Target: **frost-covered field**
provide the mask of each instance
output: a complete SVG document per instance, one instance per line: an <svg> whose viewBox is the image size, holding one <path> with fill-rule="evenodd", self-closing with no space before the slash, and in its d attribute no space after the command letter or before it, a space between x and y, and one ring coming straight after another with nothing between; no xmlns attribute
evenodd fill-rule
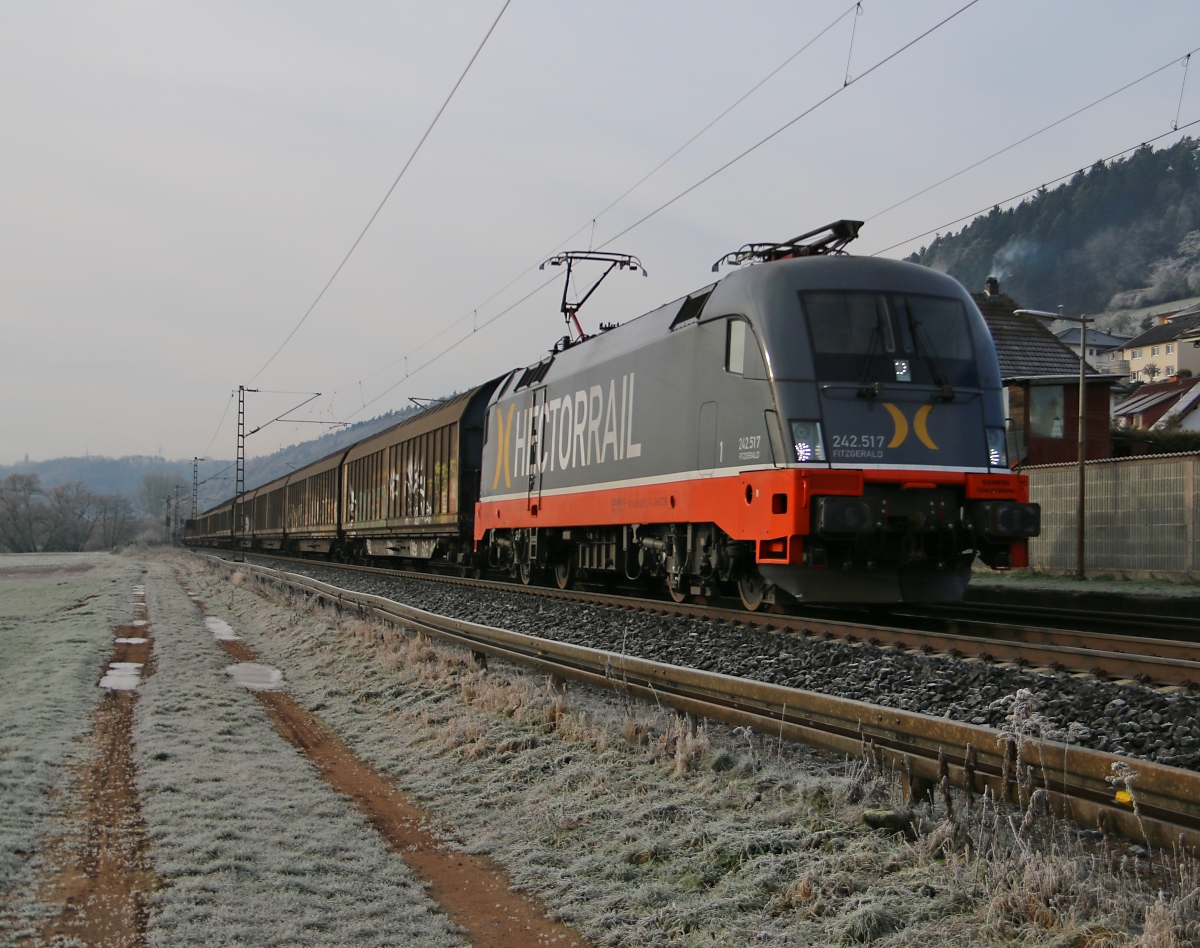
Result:
<svg viewBox="0 0 1200 948"><path fill-rule="evenodd" d="M291 691L360 754L436 811L469 851L493 855L521 887L540 896L554 913L602 945L719 945L784 944L1169 946L1200 943L1194 866L1186 863L1182 875L1116 841L1082 842L1065 827L976 804L969 816L958 799L953 819L941 802L927 812L914 840L869 830L860 821L865 807L899 806L895 777L716 725L693 732L673 714L574 686L557 695L542 676L496 663L485 673L464 654L378 625L255 595L193 557L182 567L211 612L233 624L268 663L284 669Z"/></svg>
<svg viewBox="0 0 1200 948"><path fill-rule="evenodd" d="M121 557L99 554L0 555L0 904L0 934L25 931L25 923L49 910L29 900L39 863L36 857L38 839L51 831L51 815L70 778L69 766L80 756L79 738L89 730L89 715L102 694L96 685L112 647L114 627L132 617L130 590L142 567Z"/></svg>
<svg viewBox="0 0 1200 948"><path fill-rule="evenodd" d="M275 731L262 706L224 671L232 663L162 561L152 563L146 598L155 635L157 670L141 687L135 734L141 798L156 873L165 885L155 896L148 934L153 944L340 945L415 945L435 947L464 944L424 894L399 856L389 852L371 826Z"/></svg>

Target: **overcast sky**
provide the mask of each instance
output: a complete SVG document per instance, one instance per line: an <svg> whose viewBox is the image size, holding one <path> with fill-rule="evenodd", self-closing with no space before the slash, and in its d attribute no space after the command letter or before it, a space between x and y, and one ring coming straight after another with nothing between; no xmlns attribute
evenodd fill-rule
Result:
<svg viewBox="0 0 1200 948"><path fill-rule="evenodd" d="M0 463L87 453L233 456L235 429L229 394L238 387L325 393L297 417L353 421L471 385L540 356L562 332L558 282L473 332L548 279L535 266L574 233L570 248L599 246L886 57L961 7L967 0L866 0L735 110L592 225L597 214L850 7L849 2L563 2L513 0L429 138L338 279L277 359L255 376L317 296L382 199L502 7L503 0L413 3L60 3L0 3ZM762 147L606 247L640 256L650 276L613 275L581 314L585 327L632 317L708 283L712 261L747 241L780 240L842 217L868 220L854 252L873 253L1171 129L1185 72L1179 65L893 211L875 214L1200 45L1200 6L1193 0L1154 3L982 0L910 49L849 86ZM279 423L249 440L251 456L316 435L320 426ZM260 425L303 396L248 395L248 422ZM1200 118L1200 58L1183 94L1179 124ZM884 252L897 258L929 241L927 236ZM463 344L423 369L428 359L459 338Z"/></svg>

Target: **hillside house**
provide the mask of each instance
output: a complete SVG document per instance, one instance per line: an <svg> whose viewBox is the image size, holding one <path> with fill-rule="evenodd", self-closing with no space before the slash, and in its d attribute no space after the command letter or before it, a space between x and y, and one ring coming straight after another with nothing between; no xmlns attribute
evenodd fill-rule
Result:
<svg viewBox="0 0 1200 948"><path fill-rule="evenodd" d="M1162 428L1178 426L1179 430L1200 431L1200 411L1196 411L1200 403L1200 377L1182 378L1175 376L1167 380L1143 385L1129 398L1114 408L1114 421L1120 427L1145 428Z"/></svg>
<svg viewBox="0 0 1200 948"><path fill-rule="evenodd" d="M1023 462L1032 465L1075 461L1078 450L1078 394L1079 356L1035 317L1015 314L1021 304L1001 292L997 278L988 278L983 292L972 294L990 330L996 347L1004 390L1006 416L1011 420L1018 441L1028 450ZM1113 455L1110 428L1111 385L1121 380L1118 376L1100 373L1089 366L1086 373L1085 451L1087 459L1107 459Z"/></svg>
<svg viewBox="0 0 1200 948"><path fill-rule="evenodd" d="M1181 373L1185 374L1200 375L1200 305L1189 307L1176 313L1159 316L1156 324L1123 344L1120 358L1128 363L1128 380L1133 381L1147 381L1162 380Z"/></svg>
<svg viewBox="0 0 1200 948"><path fill-rule="evenodd" d="M1102 374L1126 375L1129 369L1121 364L1121 350L1131 337L1113 334L1090 328L1087 331L1087 350L1085 358L1090 365ZM1078 355L1082 327L1074 326L1058 332L1056 336Z"/></svg>

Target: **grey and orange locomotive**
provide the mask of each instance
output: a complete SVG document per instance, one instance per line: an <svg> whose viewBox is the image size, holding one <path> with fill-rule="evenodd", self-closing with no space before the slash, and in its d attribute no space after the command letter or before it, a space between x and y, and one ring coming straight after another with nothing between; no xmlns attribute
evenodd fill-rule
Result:
<svg viewBox="0 0 1200 948"><path fill-rule="evenodd" d="M402 495L415 481L405 428L414 434L424 414L373 437L380 458L367 484L345 459L364 452L352 447L338 462L338 520L314 548L302 522L278 535L279 545L351 557L439 560L462 568L504 570L528 583L544 575L559 585L605 578L664 587L674 599L736 591L748 609L779 600L886 602L961 599L975 558L994 568L1026 565L1026 540L1039 532L1039 507L1028 502L1027 478L1010 470L999 370L992 338L972 299L954 279L913 264L847 255L842 248L857 235L859 222L841 221L783 243L749 245L721 260L738 267L716 283L628 322L586 337L564 295L564 313L575 328L548 356L427 412L449 412L444 469L421 472L457 501L438 529ZM614 266L640 268L637 259L600 253L554 257L552 264L600 258ZM363 499L375 518L364 535Z"/></svg>

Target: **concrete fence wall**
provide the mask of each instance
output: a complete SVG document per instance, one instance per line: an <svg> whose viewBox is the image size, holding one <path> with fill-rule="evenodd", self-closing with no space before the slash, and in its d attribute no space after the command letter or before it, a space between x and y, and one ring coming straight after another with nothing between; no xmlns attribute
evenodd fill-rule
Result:
<svg viewBox="0 0 1200 948"><path fill-rule="evenodd" d="M1090 462L1086 464L1086 536L1085 565L1088 572L1120 572L1133 577L1149 574L1200 575L1200 453ZM1073 464L1024 469L1030 480L1030 499L1042 505L1042 533L1030 543L1030 566L1052 569L1074 569L1076 564L1076 510L1078 470Z"/></svg>

